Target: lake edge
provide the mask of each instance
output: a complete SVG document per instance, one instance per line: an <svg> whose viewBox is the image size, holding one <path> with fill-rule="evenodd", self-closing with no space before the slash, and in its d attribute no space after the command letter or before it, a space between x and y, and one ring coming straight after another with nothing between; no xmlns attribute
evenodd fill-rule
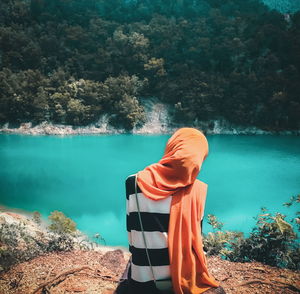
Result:
<svg viewBox="0 0 300 294"><path fill-rule="evenodd" d="M117 134L152 135L150 134L157 135L172 134L174 131L183 126L183 125L164 126L155 128L151 127L147 128L135 128L131 131L126 131L123 129L118 129L111 127L106 123L100 124L93 124L86 126L74 126L70 125L54 124L46 122L33 126L31 122L23 123L18 127L9 127L8 122L0 127L0 134L9 134L30 135L34 136L39 135L53 135L58 136L81 135L96 135ZM200 124L196 126L190 126L201 130L208 135L293 135L300 136L300 130L264 130L253 126L249 127L236 126L230 125L226 122L215 121L214 129L208 128L206 124Z"/></svg>

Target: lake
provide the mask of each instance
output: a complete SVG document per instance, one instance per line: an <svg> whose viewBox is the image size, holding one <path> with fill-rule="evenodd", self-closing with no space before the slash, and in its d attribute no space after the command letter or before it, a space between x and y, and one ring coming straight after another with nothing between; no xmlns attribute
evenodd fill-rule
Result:
<svg viewBox="0 0 300 294"><path fill-rule="evenodd" d="M100 233L108 245L127 246L127 236L125 222L125 179L129 175L160 159L169 135L124 135L74 136L67 137L11 135L1 134L0 139L0 204L12 208L41 212L46 217L52 211L57 210L62 211L76 222L79 229L90 235ZM289 220L294 214L296 207L287 208L281 205L292 196L300 193L300 137L294 136L259 135L259 136L212 135L207 136L210 148L210 152L200 171L199 179L208 184L208 190L205 214L214 214L225 224L223 229L238 230L248 233L255 223L254 217L259 213L260 207L266 207L273 211L279 211L288 215ZM204 234L211 229L208 224L204 224Z"/></svg>

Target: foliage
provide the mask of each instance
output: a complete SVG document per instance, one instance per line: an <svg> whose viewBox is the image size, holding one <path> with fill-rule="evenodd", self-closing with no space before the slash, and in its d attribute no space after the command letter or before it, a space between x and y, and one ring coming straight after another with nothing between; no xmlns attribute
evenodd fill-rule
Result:
<svg viewBox="0 0 300 294"><path fill-rule="evenodd" d="M105 246L106 244L106 242L104 238L98 233L97 233L93 235L93 239L97 242L95 243L102 242L103 242Z"/></svg>
<svg viewBox="0 0 300 294"><path fill-rule="evenodd" d="M46 249L47 252L51 252L56 251L54 252L61 251L70 251L74 249L75 247L75 240L69 235L65 234L63 235L56 235L51 238L48 243Z"/></svg>
<svg viewBox="0 0 300 294"><path fill-rule="evenodd" d="M76 231L76 223L71 219L65 216L64 213L63 213L59 211L53 211L48 217L51 222L51 223L48 227L48 228L50 231L60 235L68 234L73 235Z"/></svg>
<svg viewBox="0 0 300 294"><path fill-rule="evenodd" d="M221 231L218 231L214 232L209 232L205 237L203 241L205 250L208 255L218 255L225 256L227 257L230 253L231 255L231 245L236 243L240 241L243 237L243 233L239 232Z"/></svg>
<svg viewBox="0 0 300 294"><path fill-rule="evenodd" d="M36 211L34 211L33 214L32 219L37 225L41 225L41 216L40 212Z"/></svg>
<svg viewBox="0 0 300 294"><path fill-rule="evenodd" d="M104 238L98 233L95 234L91 236L84 235L86 236L80 236L80 239L78 239L78 243L81 250L92 250L97 247L102 243L102 244L106 246L106 242Z"/></svg>
<svg viewBox="0 0 300 294"><path fill-rule="evenodd" d="M204 239L205 249L209 255L220 255L232 261L239 261L243 262L256 260L270 265L295 269L300 269L300 253L299 240L292 223L296 223L299 232L299 217L294 218L290 223L286 220L286 216L280 213L271 214L266 208L262 208L261 213L256 218L256 224L248 238L241 233L236 232L220 231L222 227L215 216L209 215L209 224L215 229L220 230L209 233ZM283 204L288 207L299 202L299 195L296 197L292 197L289 202Z"/></svg>
<svg viewBox="0 0 300 294"><path fill-rule="evenodd" d="M222 229L224 224L219 221L218 220L216 216L210 214L209 213L207 217L208 221L208 224L213 228L213 232L209 232L205 237L203 241L204 245L204 248L208 255L223 255L223 256L228 254L231 242L233 242L238 239L243 237L243 234L239 232L231 232L227 231L223 232Z"/></svg>
<svg viewBox="0 0 300 294"><path fill-rule="evenodd" d="M101 115L106 114L113 125L129 130L145 121L144 111L139 102L140 97L157 97L175 109L174 120L192 123L198 120L208 120L222 118L234 123L276 130L289 129L299 129L300 125L300 52L300 13L293 3L289 6L293 14L285 15L270 9L258 0L201 0L169 1L155 0L149 1L95 0L91 1L77 0L70 1L54 0L7 0L0 3L0 123L8 122L14 124L31 121L36 124L45 121L75 125L85 125L97 122ZM138 91L132 92L132 84L139 84Z"/></svg>
<svg viewBox="0 0 300 294"><path fill-rule="evenodd" d="M293 205L297 203L300 203L300 194L296 195L298 196L293 196L291 197L289 202L284 203L283 205L287 207L291 207ZM298 231L300 231L300 211L298 211L296 213L296 217L294 219L293 218L291 222L296 226Z"/></svg>
<svg viewBox="0 0 300 294"><path fill-rule="evenodd" d="M16 123L31 121L37 123L47 120L56 123L67 123L73 125L85 125L96 121L100 115L105 113L110 115L112 121L117 115L118 125L128 129L133 128L136 124L145 122L145 114L143 109L136 98L146 81L142 81L136 76L131 76L123 75L106 79L103 83L94 81L81 79L77 81L67 73L60 69L48 77L43 76L39 70L34 71L30 70L14 73L8 69L4 69L0 74L1 79L0 84L0 90L2 94L0 97L0 121L6 121L10 119Z"/></svg>
<svg viewBox="0 0 300 294"><path fill-rule="evenodd" d="M208 220L208 224L211 225L214 230L220 230L222 229L224 224L218 221L217 217L213 215L209 214L208 214L207 218Z"/></svg>
<svg viewBox="0 0 300 294"><path fill-rule="evenodd" d="M41 214L35 210L32 219L38 226L39 230L33 230L26 225L26 221L22 221L13 223L4 222L0 224L0 271L9 269L14 264L29 260L35 257L49 252L68 251L76 249L87 250L91 250L101 242L105 244L105 240L100 234L96 234L93 238L94 240L87 238L87 236L76 230L76 224L71 219L66 217L62 212L56 211L52 212L49 216L51 223L45 231L41 226Z"/></svg>
<svg viewBox="0 0 300 294"><path fill-rule="evenodd" d="M245 241L240 244L233 247L232 259L236 261L237 260L245 261L250 260L255 260L275 266L280 266L295 269L300 269L300 252L299 243L296 242L297 236L293 229L292 225L287 222L282 214L278 213L274 216L266 211L261 211L264 213L257 217L257 225L253 230L249 237ZM237 252L239 256L235 256Z"/></svg>
<svg viewBox="0 0 300 294"><path fill-rule="evenodd" d="M5 223L0 226L0 267L3 270L7 269L14 264L25 261L29 260L35 257L49 252L58 251L69 251L74 249L76 244L74 240L71 235L67 234L61 235L54 234L47 237L46 234L39 236L35 236L30 233L24 224L18 223L13 223L9 224Z"/></svg>
<svg viewBox="0 0 300 294"><path fill-rule="evenodd" d="M4 223L0 227L0 268L6 269L13 264L31 259L32 258L43 253L43 248L42 243L34 239L26 230L24 225L20 223L16 224L15 223L9 224Z"/></svg>

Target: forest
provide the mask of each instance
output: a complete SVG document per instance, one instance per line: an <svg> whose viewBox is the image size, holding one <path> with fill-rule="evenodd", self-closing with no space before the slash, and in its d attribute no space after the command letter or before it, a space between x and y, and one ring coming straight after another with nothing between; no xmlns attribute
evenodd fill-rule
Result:
<svg viewBox="0 0 300 294"><path fill-rule="evenodd" d="M284 14L270 8L257 0L83 0L0 0L0 124L8 123L15 125L25 122L36 124L45 121L76 126L95 123L103 114L107 115L112 126L130 131L133 127L142 125L145 121L145 112L142 102L153 96L173 109L172 120L179 123L192 124L198 121L221 119L243 126L254 126L267 130L294 130L300 128L300 12Z"/></svg>

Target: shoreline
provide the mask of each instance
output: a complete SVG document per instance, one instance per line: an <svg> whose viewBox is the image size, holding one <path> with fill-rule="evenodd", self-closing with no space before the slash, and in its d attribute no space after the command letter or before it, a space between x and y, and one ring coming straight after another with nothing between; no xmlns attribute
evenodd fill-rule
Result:
<svg viewBox="0 0 300 294"><path fill-rule="evenodd" d="M33 229L38 230L46 235L53 234L47 230L47 226L48 228L49 223L48 219L42 216L41 217L41 224L36 224L33 219L33 211L29 211L22 209L17 208L13 208L2 205L0 205L0 227L4 223L16 223L20 222L25 226L27 231L34 231ZM125 254L129 254L129 250L126 246L118 245L106 245L98 243L97 242L97 246L92 250L99 251L105 253L109 251L120 250ZM89 238L86 232L77 229L78 236L73 238L76 240L81 235L82 241L86 240L83 238ZM93 240L89 239L91 242Z"/></svg>
<svg viewBox="0 0 300 294"><path fill-rule="evenodd" d="M129 132L122 129L116 129L108 125L108 123L102 120L102 122L86 126L74 126L70 125L54 124L46 122L33 126L31 122L23 123L18 127L9 127L8 122L0 127L0 134L11 134L26 135L39 136L37 135L45 136L49 135L60 136L87 135L102 135L125 134L155 135L172 134L177 129L185 126L179 124L171 126L164 124L156 124L155 126L147 124L140 128L135 128ZM293 135L300 136L300 130L265 130L254 127L244 127L232 125L225 121L218 120L216 121L201 122L191 126L202 130L206 135ZM211 127L212 123L214 127Z"/></svg>

